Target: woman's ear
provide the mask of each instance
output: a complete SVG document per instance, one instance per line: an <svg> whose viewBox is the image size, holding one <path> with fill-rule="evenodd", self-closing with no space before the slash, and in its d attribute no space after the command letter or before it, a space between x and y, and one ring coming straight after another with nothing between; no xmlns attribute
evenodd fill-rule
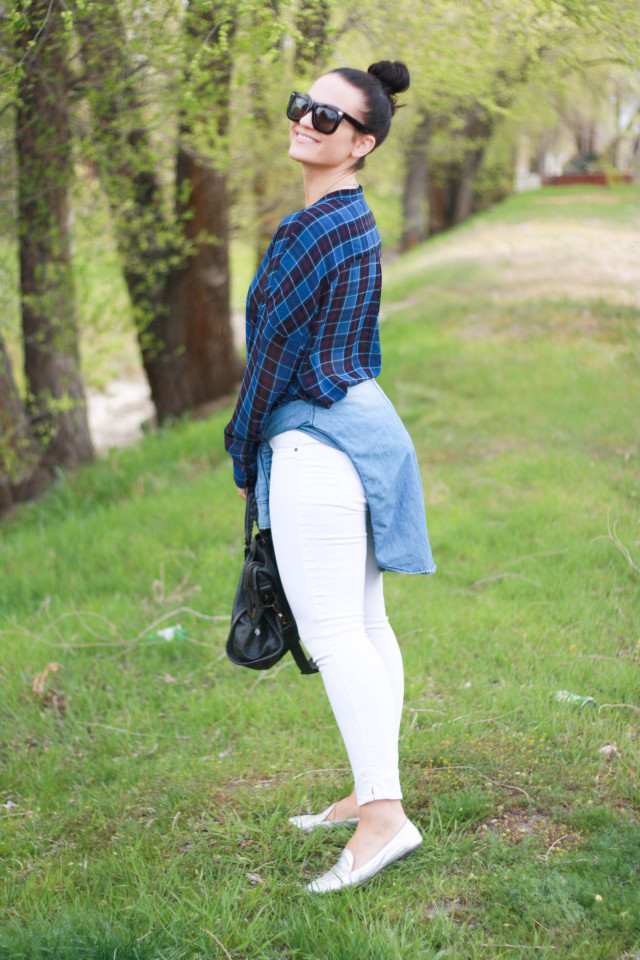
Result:
<svg viewBox="0 0 640 960"><path fill-rule="evenodd" d="M374 148L376 144L376 138L371 134L367 134L357 138L357 140L352 151L352 156L359 158L364 157L370 153Z"/></svg>

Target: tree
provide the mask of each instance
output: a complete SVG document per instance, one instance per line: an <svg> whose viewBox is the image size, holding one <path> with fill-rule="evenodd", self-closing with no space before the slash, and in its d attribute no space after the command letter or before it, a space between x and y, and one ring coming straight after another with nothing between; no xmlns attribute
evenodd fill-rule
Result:
<svg viewBox="0 0 640 960"><path fill-rule="evenodd" d="M428 237L429 218L428 213L428 194L427 155L426 149L429 142L431 131L431 117L427 114L422 114L418 120L407 151L405 180L403 191L403 226L400 243L400 249L405 252Z"/></svg>
<svg viewBox="0 0 640 960"><path fill-rule="evenodd" d="M297 41L295 50L294 61L300 72L310 70L318 71L323 68L327 56L330 38L329 28L330 24L331 6L329 0L299 0L295 13L295 27L297 34Z"/></svg>
<svg viewBox="0 0 640 960"><path fill-rule="evenodd" d="M269 42L274 24L280 21L281 12L279 0L273 0L265 4L254 7L251 17L251 29L254 36L263 40L255 44L247 69L248 79L246 94L251 106L251 138L253 143L258 145L253 155L249 175L252 186L252 220L257 264L259 264L279 223L278 191L274 191L272 151L272 136L273 118L270 99L272 88L271 78L276 62L284 53L282 36L276 36Z"/></svg>
<svg viewBox="0 0 640 960"><path fill-rule="evenodd" d="M206 128L211 104L215 105L213 140L215 145L226 138L228 129L232 59L230 49L235 23L226 3L190 3L185 18L189 90L193 97L194 108L181 110L176 163L176 213L190 247L189 254L182 265L169 274L170 323L184 326L178 339L184 347L184 372L189 388L189 406L197 405L229 391L240 372L235 358L230 320L229 289L229 212L226 166L223 162L217 168L198 147L199 129Z"/></svg>
<svg viewBox="0 0 640 960"><path fill-rule="evenodd" d="M88 428L85 397L79 359L78 336L70 246L68 191L73 178L66 64L68 40L62 17L62 5L54 0L32 0L20 5L22 13L19 32L20 74L17 95L15 143L18 161L18 222L22 319L28 400L27 407L33 427L41 443L47 463L69 467L92 460L93 450Z"/></svg>
<svg viewBox="0 0 640 960"><path fill-rule="evenodd" d="M378 50L394 37L394 56L409 63L413 78L408 97L413 107L411 120L399 119L406 145L403 208L404 215L403 248L462 221L483 202L476 185L489 146L496 134L514 133L501 122L513 108L521 89L536 82L545 95L561 82L560 77L604 62L617 64L629 73L640 58L640 9L628 0L615 0L607 4L582 0L467 0L396 0L392 7L361 1L354 29L365 32ZM428 197L429 216L424 217L425 193Z"/></svg>
<svg viewBox="0 0 640 960"><path fill-rule="evenodd" d="M517 92L537 68L544 47L554 26L529 6L493 0L495 2L422 7L423 29L431 36L447 39L432 67L418 78L418 98L430 121L430 135L425 142L423 129L417 125L409 154L409 169L416 164L424 168L429 209L429 224L424 236L438 233L466 219L476 207L476 181L498 122L510 110ZM427 158L421 157L421 147Z"/></svg>
<svg viewBox="0 0 640 960"><path fill-rule="evenodd" d="M21 401L13 379L9 357L3 340L0 335L0 514L9 509L14 503L34 497L44 489L51 475L41 465L41 451L33 435Z"/></svg>
<svg viewBox="0 0 640 960"><path fill-rule="evenodd" d="M176 154L176 185L173 215L163 208L162 187L156 168L154 149L144 118L144 104L138 86L140 70L130 57L126 29L118 6L110 0L97 0L90 5L75 3L75 25L82 39L81 48L88 83L86 90L92 114L96 163L112 210L117 241L134 312L143 363L160 423L230 391L241 372L233 350L230 320L227 230L228 216L224 169L215 168L196 145L204 111L215 116L214 140L224 139L229 104L230 58L228 44L235 10L232 3L192 3L186 13L182 96Z"/></svg>

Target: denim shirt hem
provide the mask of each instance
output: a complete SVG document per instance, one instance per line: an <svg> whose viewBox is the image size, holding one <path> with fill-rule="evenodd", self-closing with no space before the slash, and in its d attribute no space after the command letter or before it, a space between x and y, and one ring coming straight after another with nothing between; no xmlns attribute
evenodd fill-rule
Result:
<svg viewBox="0 0 640 960"><path fill-rule="evenodd" d="M258 474L256 489L259 528L270 527L269 488L272 453L268 442L271 437L291 429L299 429L347 453L360 475L369 507L374 538L376 560L381 569L399 573L431 575L436 571L428 537L422 488L417 460L411 439L393 406L375 380L366 380L349 388L344 398L327 407L297 399L277 408L268 420L258 454Z"/></svg>

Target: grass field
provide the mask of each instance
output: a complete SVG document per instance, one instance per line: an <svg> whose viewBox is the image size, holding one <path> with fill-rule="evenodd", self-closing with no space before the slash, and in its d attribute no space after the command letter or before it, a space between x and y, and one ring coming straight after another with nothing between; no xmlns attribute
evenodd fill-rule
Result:
<svg viewBox="0 0 640 960"><path fill-rule="evenodd" d="M350 787L346 757L319 678L302 677L288 660L264 675L233 667L224 654L228 617L241 560L242 502L235 494L221 435L232 406L206 421L181 422L60 481L44 500L24 507L0 527L0 960L214 960L401 960L616 959L640 957L640 527L640 322L637 272L627 270L640 219L638 188L549 190L508 200L457 231L388 264L385 274L382 382L414 438L421 466L437 575L429 578L386 575L387 606L403 648L407 685L400 758L407 812L425 834L421 850L359 890L313 900L301 885L337 859L344 836L299 836L286 823L291 812L317 811ZM578 706L556 700L557 690L592 696L597 705ZM179 622L188 635L167 642L154 632Z"/></svg>

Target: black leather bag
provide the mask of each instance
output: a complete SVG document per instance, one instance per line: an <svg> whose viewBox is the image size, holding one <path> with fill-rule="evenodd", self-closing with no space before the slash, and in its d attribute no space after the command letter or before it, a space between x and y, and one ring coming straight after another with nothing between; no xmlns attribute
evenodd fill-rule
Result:
<svg viewBox="0 0 640 960"><path fill-rule="evenodd" d="M268 670L290 650L302 674L316 673L318 669L314 661L306 656L300 645L296 623L288 604L279 576L270 530L266 529L253 534L253 527L258 518L254 489L248 489L245 518L245 558L232 610L232 623L226 646L227 657L235 664L258 670Z"/></svg>

